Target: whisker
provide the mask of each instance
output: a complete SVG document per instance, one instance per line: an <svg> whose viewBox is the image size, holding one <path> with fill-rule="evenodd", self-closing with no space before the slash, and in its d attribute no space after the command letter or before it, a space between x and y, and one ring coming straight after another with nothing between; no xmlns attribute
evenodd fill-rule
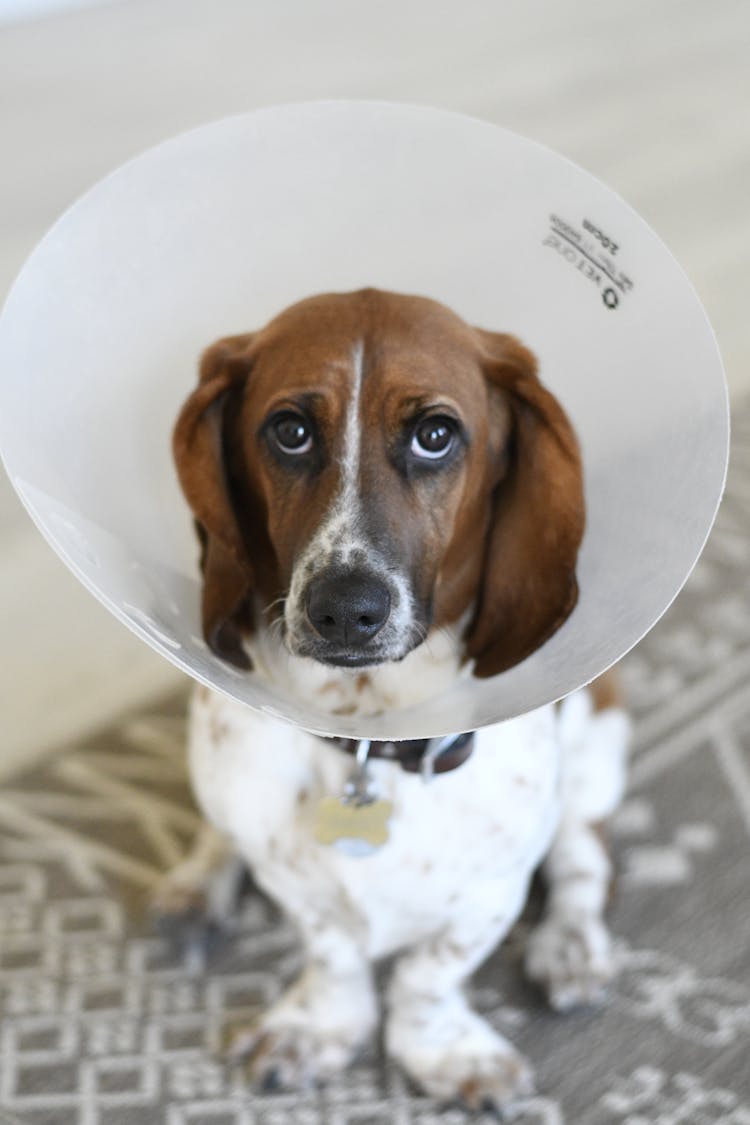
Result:
<svg viewBox="0 0 750 1125"><path fill-rule="evenodd" d="M279 638L283 637L284 625L284 617L278 617L272 621L268 627L269 635L275 639L277 633Z"/></svg>
<svg viewBox="0 0 750 1125"><path fill-rule="evenodd" d="M288 597L288 592L287 592L276 599L263 608L262 612L267 615L277 606L285 604Z"/></svg>
<svg viewBox="0 0 750 1125"><path fill-rule="evenodd" d="M417 634L420 638L420 643L424 644L430 656L434 655L433 651L430 645L429 634L429 630L421 623L414 621L413 626Z"/></svg>

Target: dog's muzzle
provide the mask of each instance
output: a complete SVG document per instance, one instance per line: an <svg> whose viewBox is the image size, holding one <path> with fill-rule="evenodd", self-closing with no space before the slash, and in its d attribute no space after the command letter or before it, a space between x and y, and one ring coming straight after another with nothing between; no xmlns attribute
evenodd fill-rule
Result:
<svg viewBox="0 0 750 1125"><path fill-rule="evenodd" d="M387 586L378 578L362 572L350 572L342 575L332 571L316 578L309 585L306 597L307 618L315 632L330 648L332 652L355 652L363 649L373 640L388 621L391 607L391 598Z"/></svg>

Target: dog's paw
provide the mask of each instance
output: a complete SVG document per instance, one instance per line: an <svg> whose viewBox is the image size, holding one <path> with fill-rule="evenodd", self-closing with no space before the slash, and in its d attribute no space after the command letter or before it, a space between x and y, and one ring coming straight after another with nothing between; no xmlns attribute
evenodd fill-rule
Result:
<svg viewBox="0 0 750 1125"><path fill-rule="evenodd" d="M236 1030L230 1038L228 1053L231 1062L243 1062L248 1080L262 1090L303 1090L312 1088L328 1080L343 1070L354 1056L356 1049L347 1033L330 1028L318 1028L279 1024L270 1027L262 1017L254 1024Z"/></svg>
<svg viewBox="0 0 750 1125"><path fill-rule="evenodd" d="M230 931L236 914L244 868L239 858L233 857L213 867L206 867L189 858L161 877L149 893L148 906L151 923L157 932L198 967L206 963Z"/></svg>
<svg viewBox="0 0 750 1125"><path fill-rule="evenodd" d="M562 917L553 914L533 930L528 939L525 957L526 976L544 989L551 1007L563 1013L579 1007L600 1005L606 998L608 987L616 973L611 938L605 925L598 916Z"/></svg>
<svg viewBox="0 0 750 1125"><path fill-rule="evenodd" d="M527 1060L483 1019L460 1001L424 1004L417 1002L403 1006L391 1014L386 1030L386 1045L389 1053L427 1094L443 1102L459 1102L472 1110L491 1109L500 1110L534 1093L533 1072Z"/></svg>
<svg viewBox="0 0 750 1125"><path fill-rule="evenodd" d="M308 1089L328 1080L348 1065L374 1027L377 1015L375 998L369 975L365 973L343 978L335 977L309 966L296 983L269 1009L247 1027L237 1029L229 1036L228 1051L230 1062L244 1061L248 1080L265 1089Z"/></svg>
<svg viewBox="0 0 750 1125"><path fill-rule="evenodd" d="M188 877L182 879L179 868L162 876L149 893L149 908L152 915L159 920L178 920L184 918L193 918L206 913L207 905L205 885L204 881Z"/></svg>
<svg viewBox="0 0 750 1125"><path fill-rule="evenodd" d="M240 857L230 856L210 865L189 857L164 874L151 889L149 896L149 909L157 923L169 926L184 922L192 924L204 917L217 926L228 924L236 914L245 868Z"/></svg>
<svg viewBox="0 0 750 1125"><path fill-rule="evenodd" d="M148 906L151 926L159 936L166 940L178 955L185 958L197 969L205 968L206 964L225 938L225 927L210 916L204 895L193 888L173 883L166 879L156 887L150 898Z"/></svg>

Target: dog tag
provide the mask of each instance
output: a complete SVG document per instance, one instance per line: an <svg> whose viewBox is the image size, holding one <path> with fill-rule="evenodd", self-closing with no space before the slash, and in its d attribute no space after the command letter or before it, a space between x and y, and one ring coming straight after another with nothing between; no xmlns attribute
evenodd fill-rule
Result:
<svg viewBox="0 0 750 1125"><path fill-rule="evenodd" d="M318 802L315 837L319 843L335 846L342 853L355 857L370 855L388 840L388 823L392 810L392 803L375 797L367 771L367 756L370 746L369 740L361 740L357 748L355 766L341 797L326 796Z"/></svg>
<svg viewBox="0 0 750 1125"><path fill-rule="evenodd" d="M341 798L328 796L321 799L318 805L315 838L320 843L334 846L345 854L359 857L371 854L388 840L388 823L392 810L391 802L377 799L358 805Z"/></svg>

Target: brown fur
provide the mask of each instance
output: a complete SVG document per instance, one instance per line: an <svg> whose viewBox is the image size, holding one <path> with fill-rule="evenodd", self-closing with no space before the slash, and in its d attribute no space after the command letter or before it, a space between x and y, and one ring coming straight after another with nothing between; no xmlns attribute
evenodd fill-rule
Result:
<svg viewBox="0 0 750 1125"><path fill-rule="evenodd" d="M362 449L359 483L377 542L389 544L437 626L457 621L472 605L476 608L465 641L477 676L491 676L516 664L545 641L569 615L577 599L575 563L584 523L580 456L574 433L561 407L537 379L535 357L514 337L473 328L436 301L366 289L353 293L320 295L293 305L256 333L224 338L203 353L199 386L184 405L174 431L174 454L181 484L203 537L203 628L209 646L221 656L247 667L240 638L253 628L251 601L254 592L267 607L287 591L294 562L315 531L337 491L353 345L363 341L365 367L361 399ZM394 462L393 446L415 408L429 406L456 416L469 436L462 458L448 470L406 480ZM264 419L302 399L314 410L321 448L314 472L292 472L275 461L262 437Z"/></svg>

